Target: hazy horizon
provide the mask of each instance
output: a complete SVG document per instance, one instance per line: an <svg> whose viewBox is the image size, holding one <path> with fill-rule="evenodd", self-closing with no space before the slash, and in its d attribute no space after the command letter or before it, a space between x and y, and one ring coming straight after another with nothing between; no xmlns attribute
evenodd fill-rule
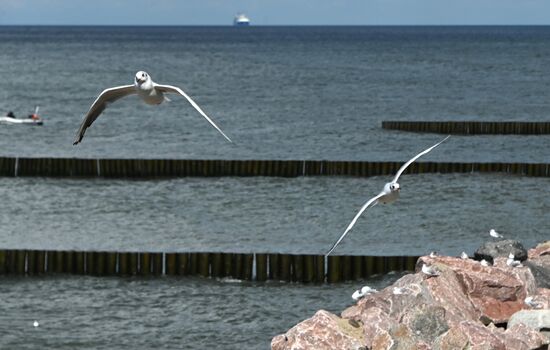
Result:
<svg viewBox="0 0 550 350"><path fill-rule="evenodd" d="M0 25L86 25L97 26L101 25L144 26L220 26L231 25L235 13L245 13L250 17L252 25L275 26L320 26L447 26L458 25L463 26L534 25L539 26L550 25L550 2L545 0L525 0L521 2L514 0L465 0L458 2L451 0L344 0L340 1L328 0L229 0L221 2L217 0L189 0L184 2L173 0L97 0L92 2L85 0L0 0Z"/></svg>
<svg viewBox="0 0 550 350"><path fill-rule="evenodd" d="M548 27L550 24L252 24L251 22L250 27ZM95 24L91 23L77 24L56 24L24 23L6 24L0 23L0 27L234 27L233 23L229 24Z"/></svg>

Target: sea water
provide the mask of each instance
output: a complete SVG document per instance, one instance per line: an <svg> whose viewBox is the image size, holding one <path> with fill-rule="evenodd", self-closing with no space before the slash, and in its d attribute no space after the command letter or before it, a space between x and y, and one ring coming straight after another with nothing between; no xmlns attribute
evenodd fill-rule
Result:
<svg viewBox="0 0 550 350"><path fill-rule="evenodd" d="M45 124L40 127L0 125L0 156L109 158L282 159L404 161L442 139L443 135L399 132L381 129L382 120L414 120L547 121L549 117L550 27L143 27L16 27L0 27L0 113L11 111L24 118L38 105ZM14 249L44 249L324 253L343 231L360 207L391 179L379 176L370 178L339 177L259 178L191 178L156 180L0 178L0 247ZM62 275L38 277L0 277L0 345L7 348L153 348L267 348L271 338L323 308L337 313L352 304L351 294L365 283L382 289L400 275L381 276L367 281L330 285L308 285L274 282L262 283L195 278L104 278ZM390 205L379 205L366 211L334 253L344 254L419 255L434 250L453 255L476 250L492 228L529 246L548 238L550 201L546 194L550 179L514 175L469 173L402 175L400 200ZM454 136L422 159L431 161L496 162L550 162L550 136ZM170 103L149 107L132 95L109 106L88 131L82 143L72 147L74 135L93 100L106 87L131 84L136 70L147 70L156 82L181 86L236 143L230 144L183 99L173 95Z"/></svg>

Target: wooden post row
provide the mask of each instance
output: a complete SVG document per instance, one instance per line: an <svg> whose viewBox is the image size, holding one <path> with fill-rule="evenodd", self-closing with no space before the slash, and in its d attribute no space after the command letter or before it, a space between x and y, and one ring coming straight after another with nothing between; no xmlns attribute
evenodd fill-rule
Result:
<svg viewBox="0 0 550 350"><path fill-rule="evenodd" d="M417 257L395 256L388 257L374 256L329 256L327 262L323 255L270 254L266 253L251 254L208 252L193 253L103 252L19 250L0 250L0 274L32 274L54 273L87 274L100 276L109 275L140 275L145 276L156 275L193 275L218 278L229 277L245 280L265 281L269 279L291 282L316 283L328 282L335 283L342 281L364 279L376 274L382 274L391 271L413 270Z"/></svg>
<svg viewBox="0 0 550 350"><path fill-rule="evenodd" d="M550 134L550 122L516 122L512 121L504 122L488 122L466 121L382 121L382 128L387 129L398 130L412 132L423 132L453 134L470 134L474 135L481 134L496 134L537 135Z"/></svg>
<svg viewBox="0 0 550 350"><path fill-rule="evenodd" d="M401 166L402 162L331 161L261 160L184 160L140 159L90 159L60 158L9 158L0 158L0 176L14 176L17 171L17 176L62 176L140 178L193 176L279 176L286 177L309 176L360 176L364 177L394 174L397 169ZM479 163L415 162L405 172L410 173L492 172L504 172L532 176L550 176L549 168L550 164L512 163Z"/></svg>

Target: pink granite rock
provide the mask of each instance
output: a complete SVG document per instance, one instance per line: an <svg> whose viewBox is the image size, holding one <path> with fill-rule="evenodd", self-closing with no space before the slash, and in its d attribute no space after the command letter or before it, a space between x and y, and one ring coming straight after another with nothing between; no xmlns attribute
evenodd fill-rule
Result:
<svg viewBox="0 0 550 350"><path fill-rule="evenodd" d="M546 288L550 288L550 241L539 245L535 248L529 250L528 254L529 256L529 260L525 262L525 266L529 267L535 278L538 287Z"/></svg>
<svg viewBox="0 0 550 350"><path fill-rule="evenodd" d="M276 350L291 349L295 350L304 349L365 349L365 339L361 328L359 324L350 323L349 320L343 319L324 310L320 310L311 318L302 322L291 329L285 335L279 335L273 338L271 344L271 348Z"/></svg>
<svg viewBox="0 0 550 350"><path fill-rule="evenodd" d="M530 260L535 258L538 257L546 255L550 255L550 241L546 241L546 242L538 244L536 247L528 250L528 257Z"/></svg>
<svg viewBox="0 0 550 350"><path fill-rule="evenodd" d="M536 309L550 309L550 289L544 288L538 288L535 295L530 295L533 297L532 301L537 305ZM533 307L529 307L527 308L531 308Z"/></svg>
<svg viewBox="0 0 550 350"><path fill-rule="evenodd" d="M452 257L440 257L432 258L422 256L417 264L426 263L438 267L443 273L437 278L444 285L451 281L453 275L457 278L461 287L460 294L469 299L474 308L480 312L480 316L488 319L495 323L505 323L512 314L524 308L524 299L528 295L536 292L536 285L533 277L528 268L524 267L513 268L506 265L504 258L495 258L495 265L486 267L474 260L465 260ZM460 300L450 300L451 296L440 293L440 298L454 304ZM444 273L449 270L449 274Z"/></svg>
<svg viewBox="0 0 550 350"><path fill-rule="evenodd" d="M539 349L544 345L548 344L548 338L539 332L525 325L525 324L520 323L511 326L503 332L505 344L507 349L522 350L535 349Z"/></svg>
<svg viewBox="0 0 550 350"><path fill-rule="evenodd" d="M360 348L377 349L479 349L536 349L548 344L548 339L536 330L527 328L524 324L511 325L509 329L504 328L512 315L519 310L533 308L524 302L528 295L538 308L548 308L550 304L550 289L538 287L529 267L511 267L506 264L506 258L495 258L493 266L482 266L479 261L441 256L432 257L426 256L418 259L416 273L403 276L391 286L365 297L352 306L343 311L340 318L325 311L320 311L313 317L295 326L285 334L275 337L272 342L272 349L356 349ZM550 244L529 251L530 259L547 259L550 255ZM424 263L440 271L438 276L428 276L420 271Z"/></svg>
<svg viewBox="0 0 550 350"><path fill-rule="evenodd" d="M436 341L434 346L442 349L449 349L464 348L467 344L472 349L501 349L520 350L537 349L548 343L548 339L540 333L522 324L518 324L506 329L497 327L492 324L486 327L477 323L464 321L461 325L450 330Z"/></svg>
<svg viewBox="0 0 550 350"><path fill-rule="evenodd" d="M482 323L474 321L462 321L438 338L434 343L434 348L443 350L460 349L468 349L475 350L479 349L496 350L506 350L505 342L488 327L484 326Z"/></svg>

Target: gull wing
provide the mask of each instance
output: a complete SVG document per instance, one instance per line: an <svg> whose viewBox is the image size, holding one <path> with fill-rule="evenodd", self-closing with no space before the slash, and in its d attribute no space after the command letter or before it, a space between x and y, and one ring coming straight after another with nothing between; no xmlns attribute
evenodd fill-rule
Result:
<svg viewBox="0 0 550 350"><path fill-rule="evenodd" d="M392 182L393 183L397 182L397 181L400 176L408 166L414 162L415 160L428 153L433 149L438 146L445 141L450 137L450 135L446 137L446 138L418 154L408 161L402 166L401 167L396 174Z"/></svg>
<svg viewBox="0 0 550 350"><path fill-rule="evenodd" d="M188 101L206 120L215 128L230 142L232 142L232 140L213 122L205 113L184 91L179 88L174 86L168 85L154 84L155 88L162 92L167 93L174 93L179 94L188 100Z"/></svg>
<svg viewBox="0 0 550 350"><path fill-rule="evenodd" d="M128 95L138 93L133 85L125 85L123 86L113 87L105 90L99 95L91 106L80 127L78 131L75 139L73 145L80 143L85 133L86 129L92 125L92 124L105 109L109 103L115 102L117 100Z"/></svg>
<svg viewBox="0 0 550 350"><path fill-rule="evenodd" d="M379 198L386 194L386 193L382 191L376 196L372 198L364 204L357 214L355 216L344 232L340 237L333 245L330 249L324 256L328 256L344 238L354 225L358 219L367 208L375 206L378 202Z"/></svg>

